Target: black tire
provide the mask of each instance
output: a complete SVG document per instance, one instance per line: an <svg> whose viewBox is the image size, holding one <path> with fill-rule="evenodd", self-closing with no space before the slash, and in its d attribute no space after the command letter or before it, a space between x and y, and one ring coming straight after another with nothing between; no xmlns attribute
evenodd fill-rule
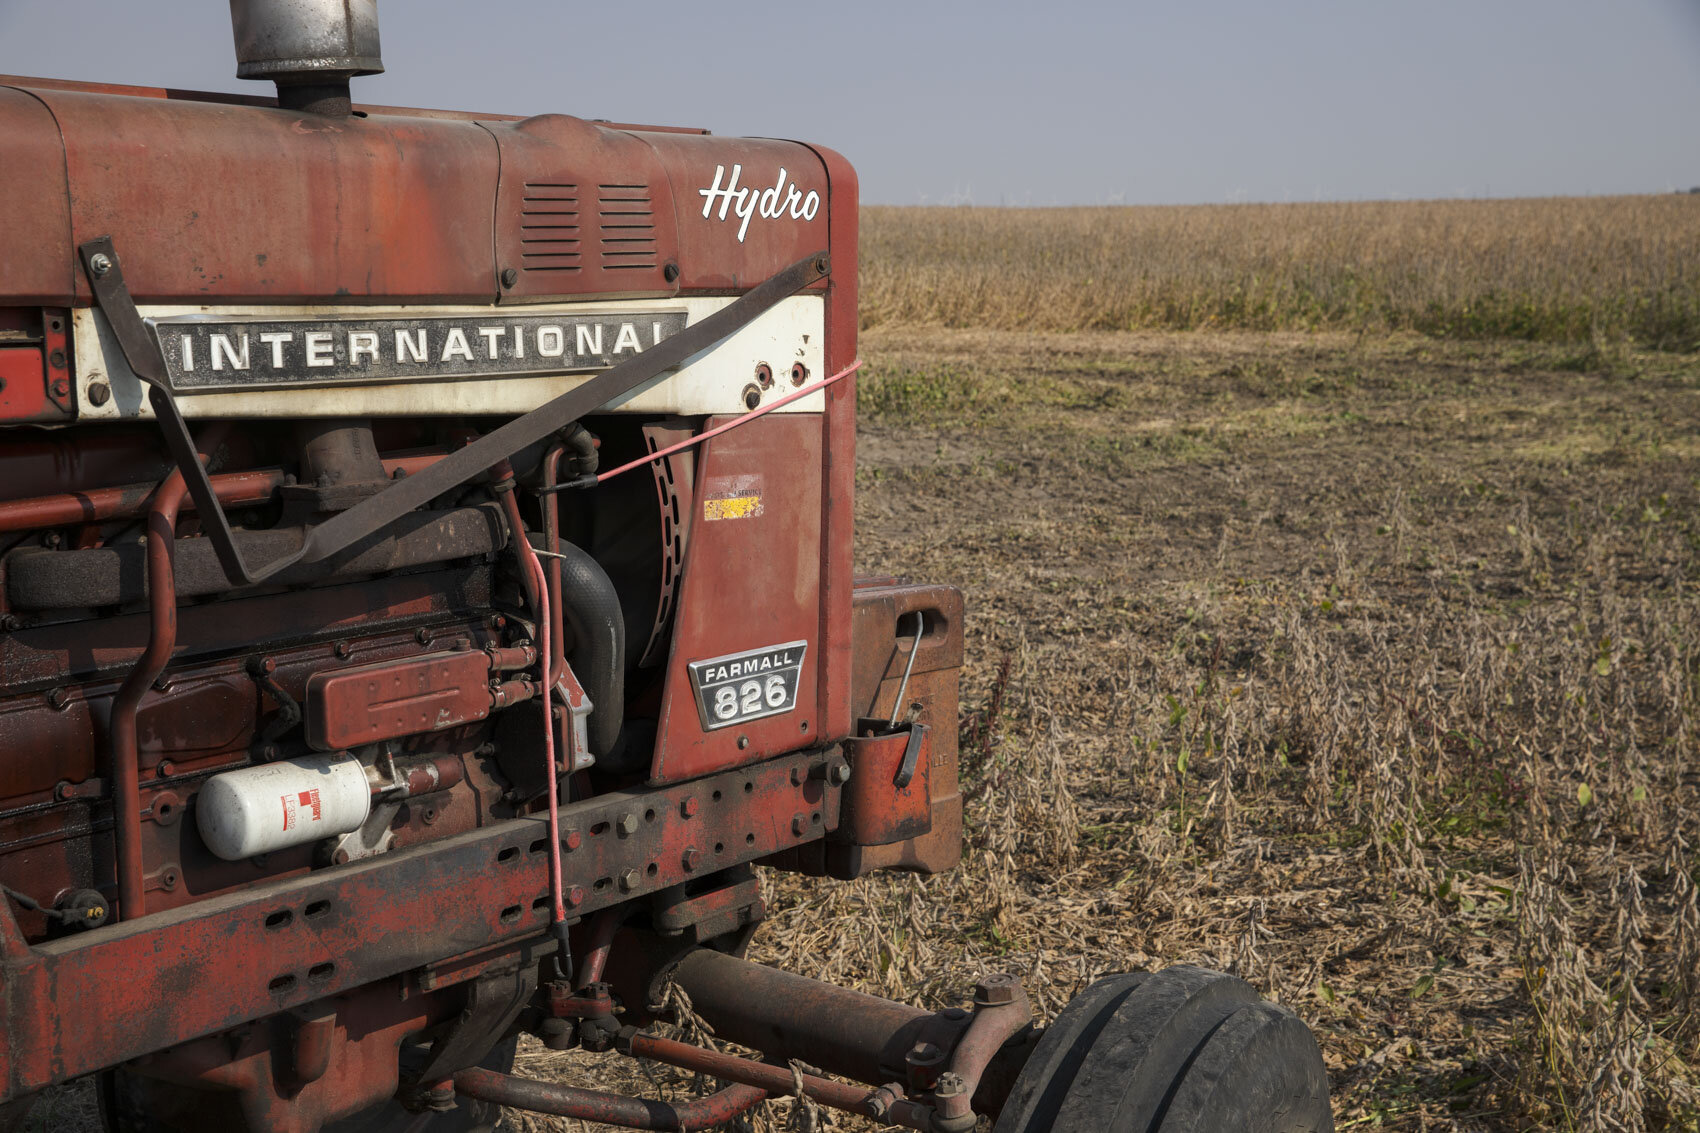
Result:
<svg viewBox="0 0 1700 1133"><path fill-rule="evenodd" d="M1318 1046L1307 1027L1287 1009L1261 1001L1251 986L1231 976L1192 967L1176 967L1153 974L1114 976L1097 981L1070 1003L1043 1036L1022 1071L995 1126L994 1133L1043 1133L1085 1129L1095 1133L1213 1133L1227 1129L1252 1133L1332 1133L1326 1073Z"/></svg>

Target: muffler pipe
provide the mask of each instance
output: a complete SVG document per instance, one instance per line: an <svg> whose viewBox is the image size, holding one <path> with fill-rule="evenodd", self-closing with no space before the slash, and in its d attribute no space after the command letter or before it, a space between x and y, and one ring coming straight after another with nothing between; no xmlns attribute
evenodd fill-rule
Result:
<svg viewBox="0 0 1700 1133"><path fill-rule="evenodd" d="M383 73L376 0L229 0L239 78L275 81L280 107L334 117L348 117L352 110L349 82L353 76Z"/></svg>

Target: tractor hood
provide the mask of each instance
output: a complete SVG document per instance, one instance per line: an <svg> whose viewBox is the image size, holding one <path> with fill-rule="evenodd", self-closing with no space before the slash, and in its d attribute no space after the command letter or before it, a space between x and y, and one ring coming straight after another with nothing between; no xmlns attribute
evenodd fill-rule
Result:
<svg viewBox="0 0 1700 1133"><path fill-rule="evenodd" d="M0 181L0 305L89 305L92 295L77 263L76 246L97 236L112 236L133 295L141 303L404 305L423 303L523 303L594 297L651 297L742 290L828 243L829 192L856 193L853 177L828 186L827 162L848 172L836 155L791 142L714 138L702 132L600 124L562 115L514 119L370 107L344 119L276 107L270 100L0 77L0 151L8 175ZM841 270L852 264L852 247L839 254Z"/></svg>

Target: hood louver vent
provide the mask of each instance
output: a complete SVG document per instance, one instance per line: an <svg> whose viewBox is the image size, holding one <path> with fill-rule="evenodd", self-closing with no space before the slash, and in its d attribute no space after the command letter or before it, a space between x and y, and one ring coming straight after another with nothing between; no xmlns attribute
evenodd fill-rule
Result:
<svg viewBox="0 0 1700 1133"><path fill-rule="evenodd" d="M599 185L600 261L605 270L655 269L657 263L657 249L652 202L647 185Z"/></svg>
<svg viewBox="0 0 1700 1133"><path fill-rule="evenodd" d="M526 182L524 188L520 222L523 269L528 272L577 272L581 266L580 233L577 188L574 184Z"/></svg>

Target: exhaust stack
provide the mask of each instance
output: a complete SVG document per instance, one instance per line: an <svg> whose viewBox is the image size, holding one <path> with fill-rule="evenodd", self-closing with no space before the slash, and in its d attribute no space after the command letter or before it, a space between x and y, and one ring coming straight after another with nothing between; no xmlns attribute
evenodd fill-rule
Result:
<svg viewBox="0 0 1700 1133"><path fill-rule="evenodd" d="M380 51L377 0L229 0L239 78L275 81L280 107L337 117L347 117L351 112L349 81L354 76L381 73L384 69Z"/></svg>

